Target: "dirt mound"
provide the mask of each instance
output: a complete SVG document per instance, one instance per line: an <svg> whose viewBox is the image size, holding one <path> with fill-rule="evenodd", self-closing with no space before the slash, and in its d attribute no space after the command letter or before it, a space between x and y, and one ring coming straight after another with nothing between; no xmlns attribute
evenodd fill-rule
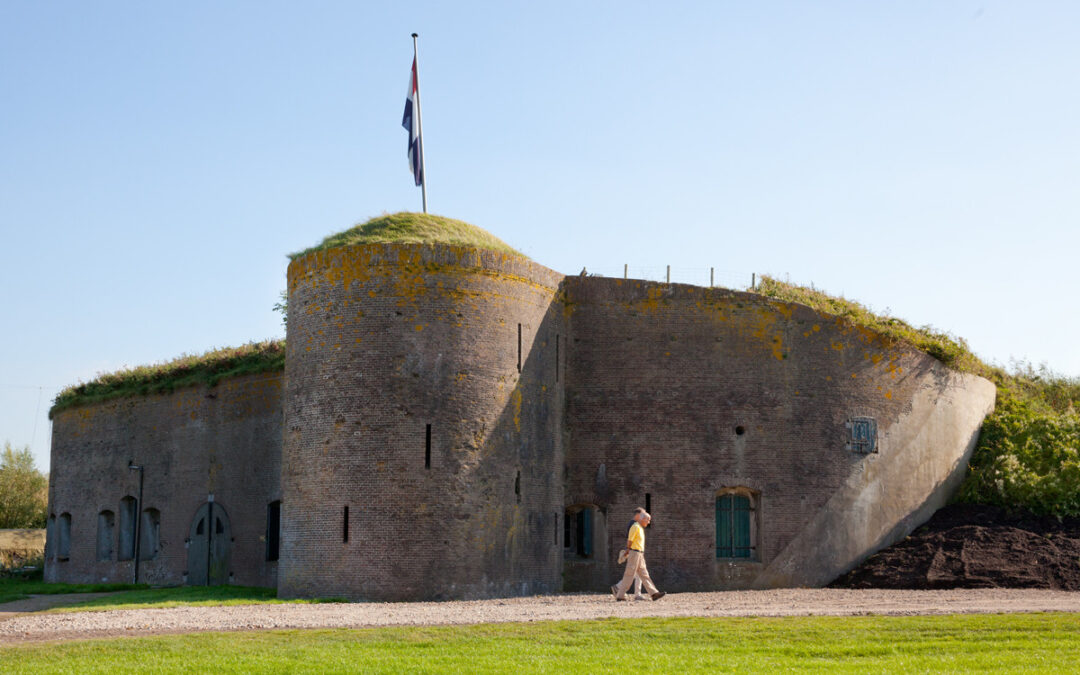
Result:
<svg viewBox="0 0 1080 675"><path fill-rule="evenodd" d="M1080 590L1080 519L1070 518L1060 521L1052 517L1039 517L1028 512L1010 513L996 507L973 505L953 505L941 509L925 524L904 540L871 556L862 565L834 581L830 586L839 588L933 589L974 588L1020 588Z"/></svg>

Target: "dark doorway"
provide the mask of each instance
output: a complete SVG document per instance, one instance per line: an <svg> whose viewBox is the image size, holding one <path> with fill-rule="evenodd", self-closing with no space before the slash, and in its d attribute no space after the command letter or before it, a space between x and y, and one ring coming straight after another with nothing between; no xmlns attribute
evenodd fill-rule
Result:
<svg viewBox="0 0 1080 675"><path fill-rule="evenodd" d="M207 502L198 509L192 522L189 534L188 561L188 585L219 585L228 583L231 546L231 526L225 509L219 504L212 502Z"/></svg>

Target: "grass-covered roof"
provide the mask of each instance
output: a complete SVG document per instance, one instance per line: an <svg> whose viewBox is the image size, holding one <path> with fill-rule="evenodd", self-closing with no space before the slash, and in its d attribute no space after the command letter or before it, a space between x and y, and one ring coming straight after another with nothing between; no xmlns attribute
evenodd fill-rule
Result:
<svg viewBox="0 0 1080 675"><path fill-rule="evenodd" d="M72 406L123 397L167 393L186 386L203 385L213 386L223 379L236 376L283 370L285 362L285 344L283 339L249 343L240 347L215 349L199 355L184 355L167 362L131 368L100 375L92 381L71 386L61 391L54 400L50 415Z"/></svg>
<svg viewBox="0 0 1080 675"><path fill-rule="evenodd" d="M486 249L526 257L486 230L462 221L430 214L407 212L400 212L376 217L338 233L326 237L320 244L290 255L293 259L313 251L359 244L392 243L438 243Z"/></svg>

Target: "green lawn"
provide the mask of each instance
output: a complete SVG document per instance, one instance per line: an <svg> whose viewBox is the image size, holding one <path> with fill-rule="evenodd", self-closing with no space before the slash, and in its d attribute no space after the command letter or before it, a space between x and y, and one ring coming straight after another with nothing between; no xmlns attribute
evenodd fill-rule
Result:
<svg viewBox="0 0 1080 675"><path fill-rule="evenodd" d="M155 672L546 672L550 673L772 671L866 672L959 671L1039 672L1076 670L1080 665L1080 614L1016 614L921 617L700 618L646 619L341 630L212 633L21 646L0 649L0 671L16 673L53 672L109 672L119 669Z"/></svg>
<svg viewBox="0 0 1080 675"><path fill-rule="evenodd" d="M293 603L339 602L344 600L330 598L281 600L276 597L276 589L270 588L225 585L219 586L186 586L162 588L150 588L145 585L117 584L61 584L22 580L2 579L0 583L0 603L21 599L30 595L47 594L84 593L119 591L113 595L89 599L67 606L53 608L49 612L70 612L112 609L158 608L182 606Z"/></svg>
<svg viewBox="0 0 1080 675"><path fill-rule="evenodd" d="M233 586L187 586L153 589L132 590L114 595L87 600L73 605L51 609L50 612L72 612L96 610L159 608L186 606L207 606L300 603L344 602L344 600L330 598L310 599L277 599L275 588Z"/></svg>
<svg viewBox="0 0 1080 675"><path fill-rule="evenodd" d="M147 585L117 584L74 584L48 583L38 580L31 580L19 578L0 578L0 603L23 599L31 595L52 594L83 593L113 591L136 589L147 589Z"/></svg>

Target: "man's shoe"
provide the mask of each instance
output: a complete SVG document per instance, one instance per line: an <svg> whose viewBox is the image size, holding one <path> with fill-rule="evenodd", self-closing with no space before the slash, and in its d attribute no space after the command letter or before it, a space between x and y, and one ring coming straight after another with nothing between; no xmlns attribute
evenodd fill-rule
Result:
<svg viewBox="0 0 1080 675"><path fill-rule="evenodd" d="M659 591L651 595L651 600L656 601L660 599L666 595L666 593L662 591Z"/></svg>
<svg viewBox="0 0 1080 675"><path fill-rule="evenodd" d="M627 598L625 597L616 597L615 600L618 601L627 601Z"/></svg>

